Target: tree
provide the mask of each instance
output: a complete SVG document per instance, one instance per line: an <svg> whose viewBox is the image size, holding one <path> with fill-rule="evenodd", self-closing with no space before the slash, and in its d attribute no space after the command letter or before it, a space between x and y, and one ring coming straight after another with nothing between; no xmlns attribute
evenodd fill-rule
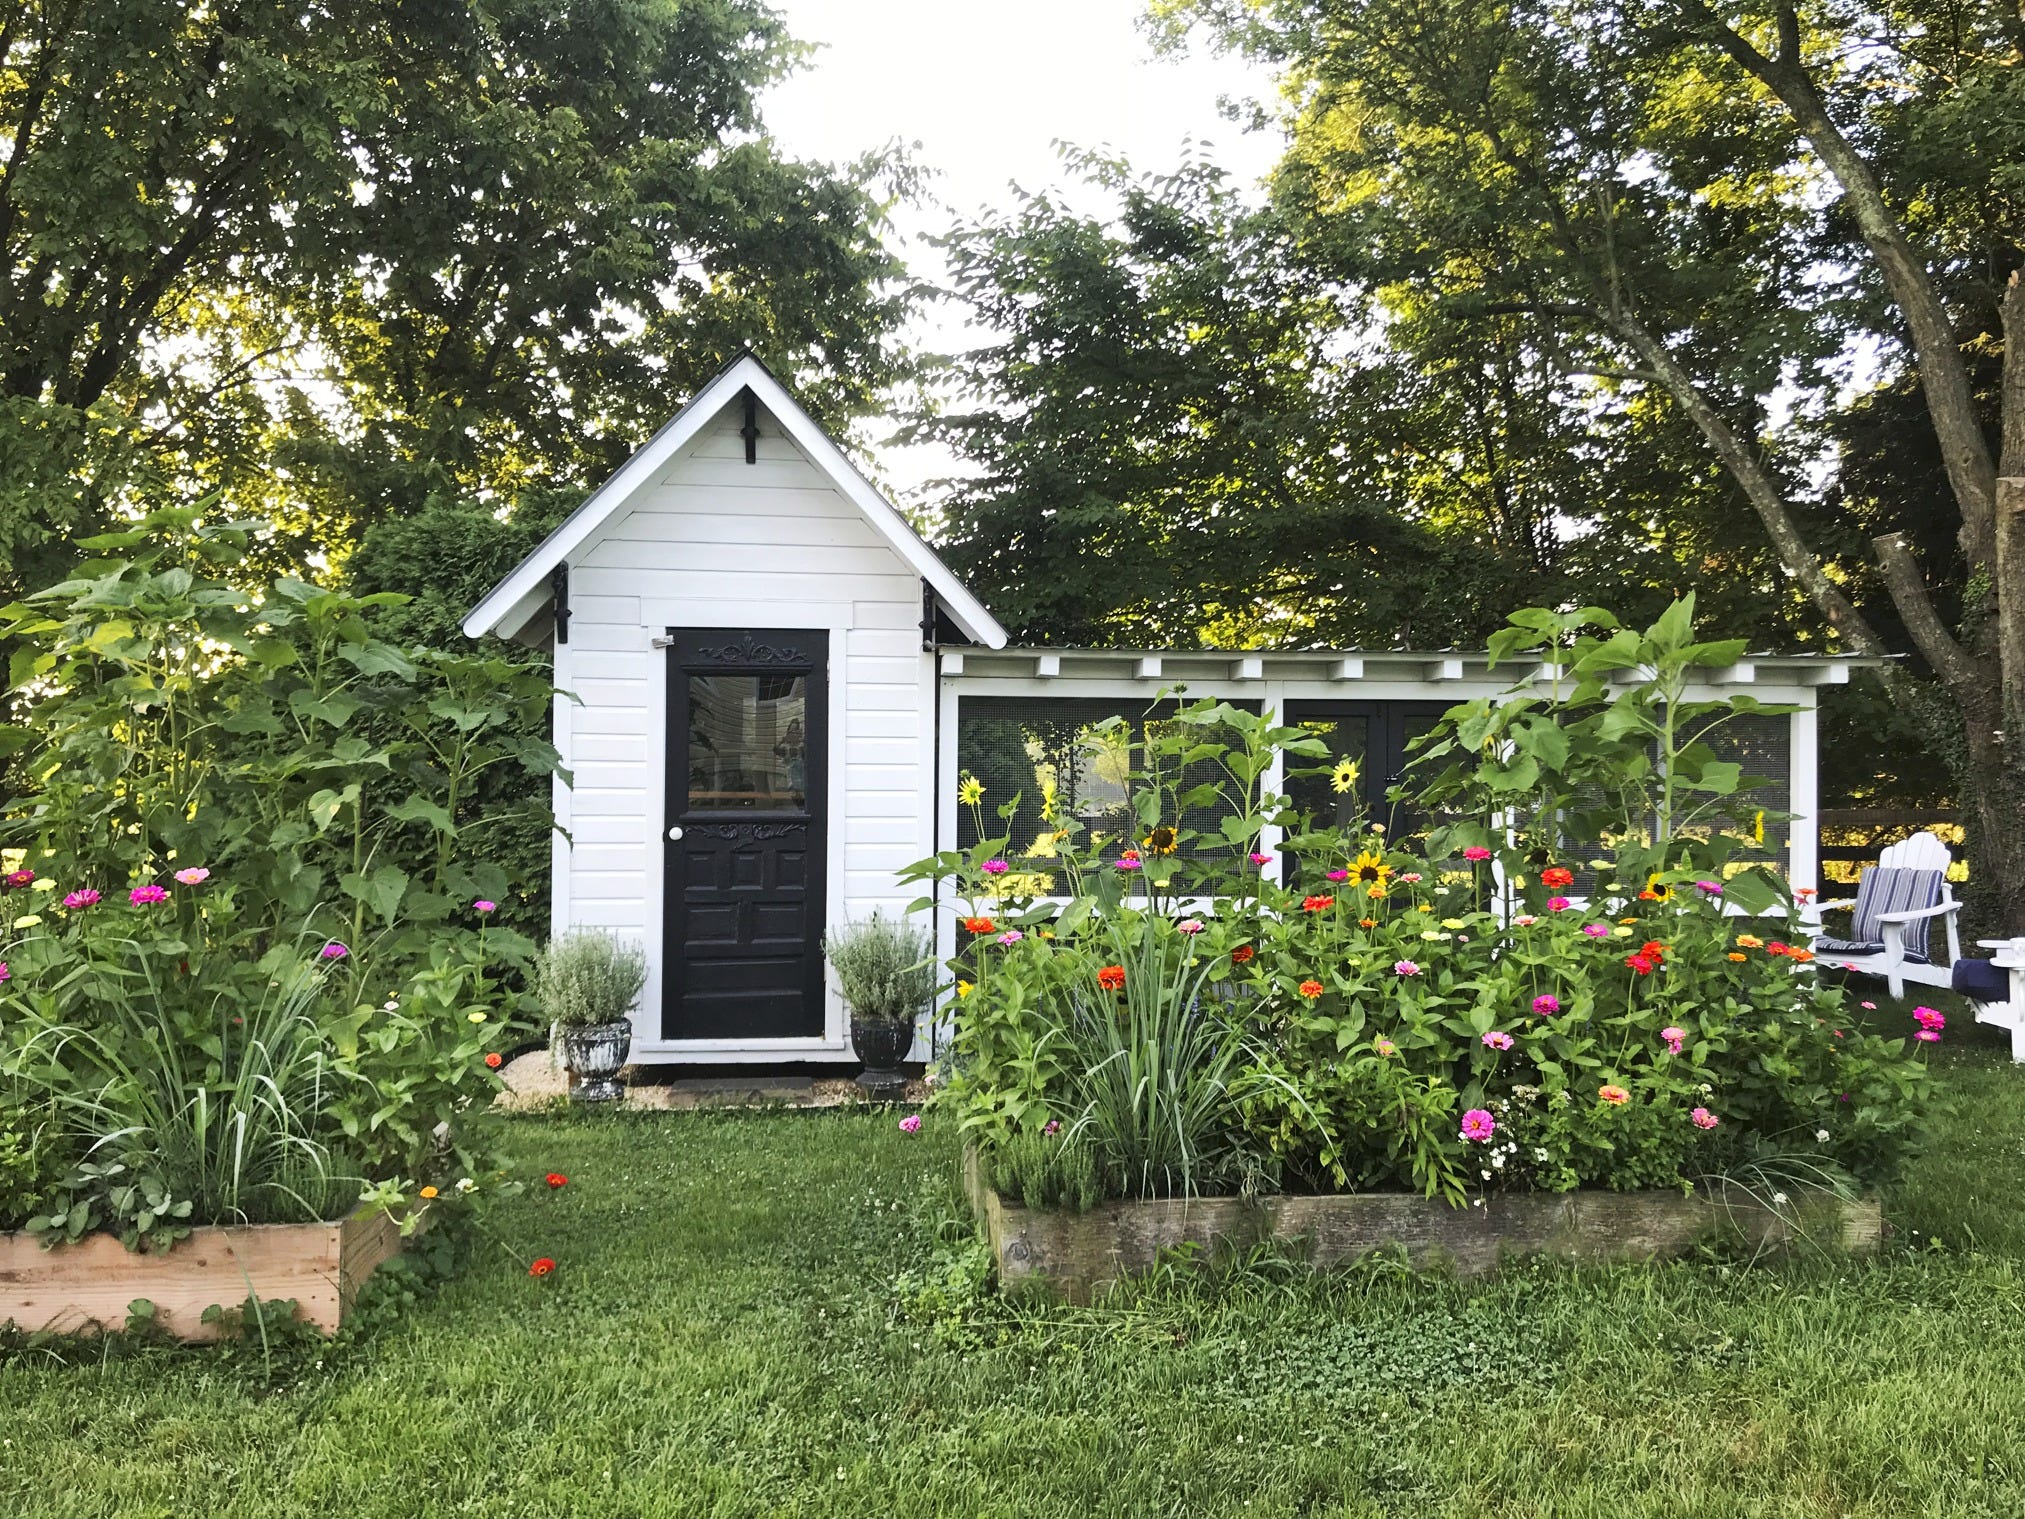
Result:
<svg viewBox="0 0 2025 1519"><path fill-rule="evenodd" d="M527 483L580 480L609 467L743 343L757 348L834 424L848 420L894 374L898 267L878 239L884 197L905 188L905 167L885 157L842 171L784 160L763 134L756 93L802 55L760 0L347 0L307 8L243 0L0 0L0 540L0 568L38 580L26 554L61 560L63 542L141 496L221 490L234 509L284 524L299 548L344 548L363 524L432 496L510 499Z"/></svg>
<svg viewBox="0 0 2025 1519"><path fill-rule="evenodd" d="M1169 176L1137 177L1116 159L1076 153L1070 164L1117 206L1113 216L1081 216L1044 197L946 239L959 296L1000 341L949 362L953 401L913 430L951 446L975 471L947 484L946 550L1020 638L1087 643L1270 645L1482 642L1511 607L1594 582L1589 595L1655 615L1696 583L1724 611L1741 595L1754 625L1773 615L1742 573L1712 575L1702 534L1651 528L1658 503L1709 494L1706 466L1673 440L1629 446L1656 419L1580 417L1554 397L1566 381L1526 353L1524 325L1467 334L1411 309L1387 311L1391 345L1366 292L1314 277L1277 211L1248 206L1211 164L1195 160ZM1395 362L1402 332L1414 334L1416 363Z"/></svg>
<svg viewBox="0 0 2025 1519"><path fill-rule="evenodd" d="M1927 721L1953 723L1977 870L2010 932L2025 932L2025 658L2025 288L2019 284L2020 202L2009 170L2025 142L2018 13L1998 0L1748 0L1600 0L1575 6L1542 0L1173 0L1159 8L1176 25L1206 20L1217 39L1280 59L1291 82L1293 146L1277 177L1278 200L1316 269L1445 307L1458 322L1523 316L1530 349L1587 383L1578 405L1662 405L1690 425L1735 485L1780 566L1845 650L1883 656L1908 643L1938 686ZM1809 423L1821 420L1866 350L1879 354L1887 384L1915 383L1937 449L1962 580L1951 622L1948 556L1922 561L1905 531L1876 532L1859 568L1851 496L1821 489L1835 461L1809 449ZM1979 401L1963 345L1997 309L2006 338L1997 417ZM1914 673L1894 663L1879 673L1900 703L1923 700ZM1888 597L1889 619L1852 593L1868 578Z"/></svg>

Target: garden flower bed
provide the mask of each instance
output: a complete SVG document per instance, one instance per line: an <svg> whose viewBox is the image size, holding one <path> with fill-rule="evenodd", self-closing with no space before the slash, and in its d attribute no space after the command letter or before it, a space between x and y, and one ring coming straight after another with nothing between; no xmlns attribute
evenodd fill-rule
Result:
<svg viewBox="0 0 2025 1519"><path fill-rule="evenodd" d="M1884 1233L1876 1198L1846 1199L1819 1193L1782 1204L1752 1192L1504 1193L1463 1209L1412 1193L1114 1200L1080 1213L1010 1204L984 1182L975 1153L965 1157L965 1187L1006 1291L1042 1290L1074 1303L1089 1303L1120 1278L1147 1271L1164 1256L1191 1249L1210 1261L1235 1259L1257 1245L1273 1241L1298 1251L1315 1267L1347 1265L1374 1253L1398 1253L1416 1268L1447 1268L1464 1277L1490 1273L1508 1258L1541 1255L1590 1264L1678 1257L1710 1241L1726 1241L1755 1252L1778 1253L1802 1244L1863 1254L1876 1250Z"/></svg>
<svg viewBox="0 0 2025 1519"><path fill-rule="evenodd" d="M42 1236L22 1231L0 1233L0 1322L27 1331L98 1332L123 1328L137 1299L153 1305L152 1325L178 1339L192 1342L222 1337L225 1325L203 1321L206 1308L239 1305L250 1296L265 1302L295 1301L298 1318L330 1335L340 1327L372 1272L402 1249L402 1230L385 1210L362 1211L338 1222L197 1228L164 1251L131 1251L112 1235L100 1233L50 1245Z"/></svg>
<svg viewBox="0 0 2025 1519"><path fill-rule="evenodd" d="M1517 1251L1589 1260L1659 1258L1726 1230L1752 1246L1780 1246L1803 1234L1861 1248L1878 1238L1877 1208L1858 1200L1892 1179L1918 1141L1930 1050L1947 1020L1920 1007L1903 1031L1869 1029L1817 966L1740 764L1718 752L1726 724L1765 709L1745 695L1698 700L1691 672L1737 657L1733 645L1695 643L1684 603L1644 633L1579 631L1602 613L1521 613L1501 650L1560 679L1451 709L1427 737L1386 821L1356 811L1358 754L1262 713L1197 702L1131 736L1123 797L1094 804L1073 794L1080 773L1059 759L1036 761L1040 837L987 828L982 784L965 780L971 836L910 874L949 883L962 934L953 963L955 1027L945 1105L974 1154L971 1185L1004 1283L1040 1276L1076 1297L1185 1243L1214 1251L1297 1238L1318 1263L1389 1249L1476 1272ZM1017 795L997 803L1009 828L1030 817Z"/></svg>

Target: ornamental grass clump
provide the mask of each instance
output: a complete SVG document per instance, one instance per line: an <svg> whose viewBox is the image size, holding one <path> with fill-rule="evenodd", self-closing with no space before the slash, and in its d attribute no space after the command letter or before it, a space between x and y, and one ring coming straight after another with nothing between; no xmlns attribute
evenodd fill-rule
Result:
<svg viewBox="0 0 2025 1519"><path fill-rule="evenodd" d="M646 955L638 945L597 930L577 930L552 939L536 956L533 981L536 999L551 1021L566 1029L614 1024L626 1018L644 989L647 977Z"/></svg>
<svg viewBox="0 0 2025 1519"><path fill-rule="evenodd" d="M853 922L825 936L823 947L853 1018L888 1023L907 1023L932 1004L938 973L931 936L923 930L875 911L869 919Z"/></svg>

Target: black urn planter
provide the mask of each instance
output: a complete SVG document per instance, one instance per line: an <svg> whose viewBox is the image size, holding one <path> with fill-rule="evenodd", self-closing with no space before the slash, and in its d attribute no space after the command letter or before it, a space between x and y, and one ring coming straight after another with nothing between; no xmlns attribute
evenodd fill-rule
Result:
<svg viewBox="0 0 2025 1519"><path fill-rule="evenodd" d="M897 1100L904 1096L905 1078L899 1067L912 1043L914 1035L912 1020L898 1021L861 1018L854 1014L850 1021L853 1050L865 1067L855 1081L875 1100Z"/></svg>
<svg viewBox="0 0 2025 1519"><path fill-rule="evenodd" d="M605 1024L562 1027L560 1035L565 1067L575 1079L571 1091L573 1101L590 1104L619 1101L623 1094L619 1074L630 1051L632 1028L630 1020L623 1019Z"/></svg>

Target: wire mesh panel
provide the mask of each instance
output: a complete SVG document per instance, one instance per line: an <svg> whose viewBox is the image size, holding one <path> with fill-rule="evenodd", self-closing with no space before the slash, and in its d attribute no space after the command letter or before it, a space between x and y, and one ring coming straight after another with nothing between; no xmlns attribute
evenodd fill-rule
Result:
<svg viewBox="0 0 2025 1519"><path fill-rule="evenodd" d="M983 815L987 837L1003 829L1011 834L1011 853L1024 860L1044 861L1054 853L1050 816L1075 819L1084 828L1080 840L1087 848L1139 843L1143 831L1131 814L1131 777L1147 764L1146 747L1149 731L1156 739L1173 724L1174 702L1142 703L1128 697L964 696L957 705L957 771L984 784ZM1163 823L1214 834L1228 806L1193 808L1178 820L1163 818ZM976 822L968 807L958 809L957 845L969 849L979 840ZM1213 762L1201 762L1176 776L1181 791L1220 774ZM998 819L998 808L1018 796L1018 805L1009 822ZM1219 848L1214 838L1201 841L1197 850Z"/></svg>

